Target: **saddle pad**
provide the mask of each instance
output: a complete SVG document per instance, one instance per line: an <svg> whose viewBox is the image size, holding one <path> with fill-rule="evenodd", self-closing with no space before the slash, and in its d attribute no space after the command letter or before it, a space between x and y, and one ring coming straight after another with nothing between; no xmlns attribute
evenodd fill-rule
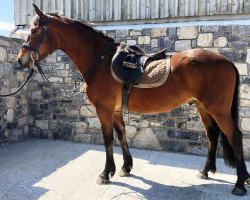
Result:
<svg viewBox="0 0 250 200"><path fill-rule="evenodd" d="M170 68L170 58L166 58L168 59L164 59L152 61L147 61L146 65L145 66L144 72L140 80L139 79L139 84L134 84L133 87L142 88L152 88L161 86L166 81L169 74ZM115 80L121 83L123 83L123 82L115 73L112 67L111 68L111 73Z"/></svg>

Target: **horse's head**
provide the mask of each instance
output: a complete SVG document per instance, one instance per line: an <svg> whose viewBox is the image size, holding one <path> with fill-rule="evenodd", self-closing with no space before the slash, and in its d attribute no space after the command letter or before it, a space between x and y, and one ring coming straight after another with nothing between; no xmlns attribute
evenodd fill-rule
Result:
<svg viewBox="0 0 250 200"><path fill-rule="evenodd" d="M21 67L31 67L33 66L33 62L37 62L41 60L54 51L56 47L55 44L56 44L53 36L52 29L52 23L53 18L49 16L46 15L40 11L36 5L33 5L35 10L36 14L32 19L30 23L30 33L25 43L22 46L18 54L17 60Z"/></svg>

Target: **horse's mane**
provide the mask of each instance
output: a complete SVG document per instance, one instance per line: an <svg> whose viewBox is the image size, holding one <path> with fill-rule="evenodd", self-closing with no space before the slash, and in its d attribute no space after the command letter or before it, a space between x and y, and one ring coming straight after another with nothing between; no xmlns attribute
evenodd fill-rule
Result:
<svg viewBox="0 0 250 200"><path fill-rule="evenodd" d="M57 11L48 13L47 14L64 20L65 21L74 25L76 25L86 30L86 29L92 32L94 32L101 36L103 36L109 39L110 40L114 41L114 39L105 34L103 31L100 31L96 29L89 23L84 21L85 22L78 20L74 20L66 17L61 14L61 12L58 12Z"/></svg>

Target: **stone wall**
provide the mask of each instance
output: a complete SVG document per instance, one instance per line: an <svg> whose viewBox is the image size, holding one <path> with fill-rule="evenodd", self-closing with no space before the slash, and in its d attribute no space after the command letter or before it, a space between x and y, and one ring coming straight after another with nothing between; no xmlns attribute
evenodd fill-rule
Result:
<svg viewBox="0 0 250 200"><path fill-rule="evenodd" d="M26 85L23 90L14 96L6 97L0 97L0 144L3 142L20 140L27 136L28 132L28 101L27 92L28 88ZM0 94L7 94L16 91L20 86L26 79L28 72L21 70L15 61L17 52L24 40L15 39L11 38L7 38L0 36Z"/></svg>
<svg viewBox="0 0 250 200"><path fill-rule="evenodd" d="M166 47L170 53L175 52L182 51L193 48L203 48L223 54L235 63L240 73L240 106L239 111L240 115L239 122L240 127L244 134L244 149L247 158L250 158L250 53L250 26L207 26L187 27L153 28L130 30L110 30L105 32L110 36L114 38L118 41L123 41L129 44L135 44L150 52L157 51ZM36 74L33 78L29 85L29 117L28 122L30 135L34 137L72 140L77 142L94 143L103 143L99 120L93 112L93 108L89 103L84 94L71 98L66 99L52 93L43 82L39 74ZM156 115L140 115L133 113L125 115L127 135L129 145L133 147L182 152L192 153L201 155L206 154L207 148L207 139L205 135L205 130L195 107L187 105L184 105L170 112ZM57 51L45 60L43 66L50 80L59 91L62 88L70 89L74 87L74 80L78 80L78 73L67 56L61 51ZM77 85L81 84L77 81Z"/></svg>

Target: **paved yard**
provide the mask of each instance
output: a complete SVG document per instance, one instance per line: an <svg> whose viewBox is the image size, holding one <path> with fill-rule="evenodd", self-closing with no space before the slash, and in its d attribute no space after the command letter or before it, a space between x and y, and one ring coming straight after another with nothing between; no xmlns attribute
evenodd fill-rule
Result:
<svg viewBox="0 0 250 200"><path fill-rule="evenodd" d="M105 155L103 146L81 144L61 141L37 140L31 140L14 144L0 146L0 199L13 200L31 200L35 199L48 200L75 200L88 199L92 200L101 199L171 199L185 199L189 200L200 199L218 200L227 199L239 199L241 200L250 199L250 188L248 188L248 195L242 198L231 195L231 190L236 179L235 170L225 167L223 161L219 158L217 163L218 173L214 175L210 175L211 179L207 180L201 180L196 177L197 170L202 167L205 157L187 155L135 149L130 149L134 159L134 166L131 177L118 177L118 172L122 165L122 157L120 148L115 147L115 159L117 168L117 172L113 178L111 183L107 185L97 185L95 182L99 174L103 169L105 161ZM250 171L250 162L247 162L248 168Z"/></svg>

